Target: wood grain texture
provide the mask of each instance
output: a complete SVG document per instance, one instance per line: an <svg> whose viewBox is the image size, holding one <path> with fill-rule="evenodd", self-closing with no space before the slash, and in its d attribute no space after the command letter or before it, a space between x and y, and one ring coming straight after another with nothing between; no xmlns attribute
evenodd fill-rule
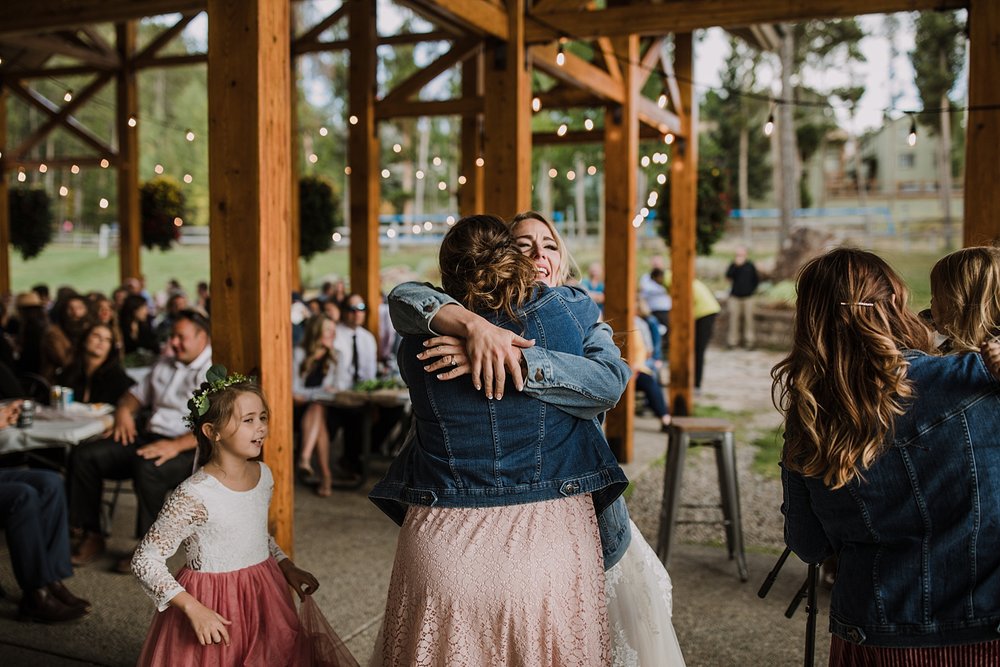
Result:
<svg viewBox="0 0 1000 667"><path fill-rule="evenodd" d="M1000 147L1000 88L996 83L997 69L1000 64L1000 3L988 0L975 0L969 9L969 106L973 107L967 121L965 185L965 218L963 246L970 246L994 244L1000 241ZM974 110L985 106L994 107L990 109Z"/></svg>
<svg viewBox="0 0 1000 667"><path fill-rule="evenodd" d="M128 123L129 118L139 118L139 107L136 71L132 64L137 42L137 23L132 20L116 25L117 45L121 66L117 73L115 122L118 139L118 154L116 163L117 177L117 197L119 232L119 276L122 283L129 278L138 278L142 276L141 257L141 229L139 191L139 148L138 144L139 124L131 128Z"/></svg>

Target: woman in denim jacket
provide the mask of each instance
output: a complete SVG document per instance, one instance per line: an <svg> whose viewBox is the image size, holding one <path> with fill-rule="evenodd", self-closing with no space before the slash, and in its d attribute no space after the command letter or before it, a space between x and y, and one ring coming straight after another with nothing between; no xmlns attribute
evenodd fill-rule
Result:
<svg viewBox="0 0 1000 667"><path fill-rule="evenodd" d="M398 355L400 371L410 387L416 434L369 496L393 518L404 514L383 624L375 649L374 664L610 664L610 640L605 609L603 568L594 508L605 509L624 489L627 481L594 421L580 420L517 391L504 395L493 386L479 392L468 379L441 383L425 372L417 355L423 348L424 336L403 336ZM599 311L583 290L537 286L533 262L520 253L503 221L489 216L475 216L459 221L441 242L440 259L444 287L469 308L487 314L493 323L565 352L582 353L585 332L597 321Z"/></svg>
<svg viewBox="0 0 1000 667"><path fill-rule="evenodd" d="M403 335L433 335L420 357L429 363L424 369L445 382L472 372L473 361L497 378L508 372L516 385L525 393L581 419L594 420L616 404L629 377L622 375L621 356L608 323L597 323L586 333L583 356L550 350L494 326L485 319L461 307L455 299L425 283L405 283L396 287L388 297L394 327ZM611 666L637 665L682 666L684 662L671 621L672 609L672 585L665 569L630 518L623 499L619 498L599 516L613 643ZM515 217L510 224L519 248L535 263L539 282L550 286L562 285L569 279L574 262L556 228L537 212L525 212ZM502 383L493 390L502 392Z"/></svg>
<svg viewBox="0 0 1000 667"><path fill-rule="evenodd" d="M808 263L799 276L793 350L773 371L785 420L785 447L782 459L786 543L806 562L817 562L838 553L839 564L831 600L831 665L999 664L1000 648L1000 386L978 353L933 356L928 329L906 308L907 290L898 276L878 256L859 250L837 249ZM940 329L953 336L973 310L982 313L979 341L1000 322L1000 262L995 258L989 271L971 272L968 265L955 271L932 273L933 308ZM957 303L956 276L975 300Z"/></svg>

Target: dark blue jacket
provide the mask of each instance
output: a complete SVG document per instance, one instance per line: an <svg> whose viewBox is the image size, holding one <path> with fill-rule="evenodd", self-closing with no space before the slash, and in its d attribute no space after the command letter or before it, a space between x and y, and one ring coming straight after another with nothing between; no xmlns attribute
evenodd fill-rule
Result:
<svg viewBox="0 0 1000 667"><path fill-rule="evenodd" d="M916 395L904 415L897 419L891 442L862 477L837 490L826 489L821 480L783 470L785 538L792 550L806 562L818 562L835 552L840 558L831 601L831 631L850 642L893 647L919 647L963 644L1000 639L1000 384L991 376L978 353L937 357L909 351L907 376L913 381Z"/></svg>

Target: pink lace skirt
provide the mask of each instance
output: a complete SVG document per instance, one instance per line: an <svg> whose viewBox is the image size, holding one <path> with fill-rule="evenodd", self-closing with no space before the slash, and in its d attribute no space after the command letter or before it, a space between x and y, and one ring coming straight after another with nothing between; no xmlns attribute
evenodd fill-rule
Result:
<svg viewBox="0 0 1000 667"><path fill-rule="evenodd" d="M601 549L593 503L589 494L545 502L492 508L462 509L411 507L400 533L383 624L377 640L371 664L461 667L571 665L610 665L610 648Z"/></svg>
<svg viewBox="0 0 1000 667"><path fill-rule="evenodd" d="M137 665L221 667L225 666L272 667L297 665L298 616L291 599L290 590L273 557L258 564L232 572L210 573L181 568L177 580L193 597L231 622L227 628L231 641L230 645L200 645L188 619L180 610L172 606L154 616Z"/></svg>

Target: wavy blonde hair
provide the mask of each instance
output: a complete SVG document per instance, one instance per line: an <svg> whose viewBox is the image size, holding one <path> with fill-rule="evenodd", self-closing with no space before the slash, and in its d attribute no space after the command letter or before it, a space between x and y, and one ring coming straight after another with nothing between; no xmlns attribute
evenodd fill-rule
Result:
<svg viewBox="0 0 1000 667"><path fill-rule="evenodd" d="M556 227L540 213L530 210L516 214L508 225L512 233L516 238L518 225L525 220L535 220L542 223L548 228L554 239L560 256L560 263L555 273L556 285L563 285L572 279L580 278L580 271L578 266Z"/></svg>
<svg viewBox="0 0 1000 667"><path fill-rule="evenodd" d="M444 290L472 312L502 312L517 322L516 309L531 297L536 287L536 270L533 262L517 248L513 234L504 221L497 217L488 215L476 215L462 218L445 235L439 253L439 262Z"/></svg>
<svg viewBox="0 0 1000 667"><path fill-rule="evenodd" d="M1000 333L1000 248L982 246L962 249L947 255L936 263L931 271L930 277L935 325L941 333L949 338L951 351L978 351L981 344Z"/></svg>
<svg viewBox="0 0 1000 667"><path fill-rule="evenodd" d="M904 413L906 401L913 396L913 388L906 376L907 365L902 349L931 350L930 330L907 307L908 291L899 276L879 257L863 250L840 248L809 261L799 274L792 351L772 371L775 406L785 414L785 448L781 457L785 466L808 477L821 478L827 487L837 489L849 483L875 462L890 436L895 418Z"/></svg>

